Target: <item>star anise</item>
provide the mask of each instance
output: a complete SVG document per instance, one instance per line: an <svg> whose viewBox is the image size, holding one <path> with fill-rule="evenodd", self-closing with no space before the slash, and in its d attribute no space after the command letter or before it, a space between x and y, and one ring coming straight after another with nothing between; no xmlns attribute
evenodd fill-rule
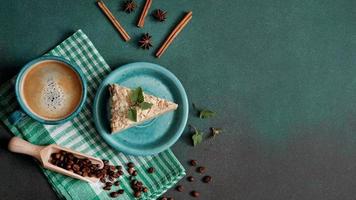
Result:
<svg viewBox="0 0 356 200"><path fill-rule="evenodd" d="M153 36L151 36L147 33L145 33L142 37L139 42L139 46L144 49L150 49L148 48L152 47L151 41L151 37Z"/></svg>
<svg viewBox="0 0 356 200"><path fill-rule="evenodd" d="M123 10L128 13L130 13L137 7L136 3L132 0L128 0L130 1L126 1L123 5Z"/></svg>
<svg viewBox="0 0 356 200"><path fill-rule="evenodd" d="M156 19L157 20L161 22L165 21L166 20L166 16L167 12L160 9L158 9L154 11L153 15Z"/></svg>

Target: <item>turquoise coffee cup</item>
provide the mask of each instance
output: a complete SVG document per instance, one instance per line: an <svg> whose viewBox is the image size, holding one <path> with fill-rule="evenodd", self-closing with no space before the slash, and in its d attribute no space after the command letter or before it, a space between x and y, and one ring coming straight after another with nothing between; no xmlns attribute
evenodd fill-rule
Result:
<svg viewBox="0 0 356 200"><path fill-rule="evenodd" d="M87 84L83 73L78 66L74 63L60 57L52 56L44 56L31 61L24 66L21 70L17 76L15 84L15 92L17 100L19 104L20 108L11 114L9 120L11 124L16 124L22 120L26 115L39 122L45 124L61 124L66 122L74 118L81 110L84 105L87 95ZM33 112L25 103L24 98L21 94L21 84L24 79L24 75L35 65L45 61L55 61L63 63L67 66L71 68L78 76L81 82L82 92L80 100L78 104L74 110L68 115L63 118L54 120L45 119L38 115Z"/></svg>

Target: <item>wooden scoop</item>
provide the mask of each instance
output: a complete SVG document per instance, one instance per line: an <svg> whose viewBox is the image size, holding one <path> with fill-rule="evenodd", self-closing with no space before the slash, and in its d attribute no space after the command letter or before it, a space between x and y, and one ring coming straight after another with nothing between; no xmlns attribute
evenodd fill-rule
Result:
<svg viewBox="0 0 356 200"><path fill-rule="evenodd" d="M96 183L99 179L96 177L84 177L57 166L49 162L52 153L57 153L61 151L65 151L71 153L76 157L81 158L86 158L90 160L94 164L99 164L99 169L103 168L104 165L102 160L73 150L59 146L60 145L53 144L46 146L42 146L34 145L18 137L13 137L10 141L8 145L8 149L12 152L26 154L31 156L35 158L40 161L44 168L78 179L93 183Z"/></svg>

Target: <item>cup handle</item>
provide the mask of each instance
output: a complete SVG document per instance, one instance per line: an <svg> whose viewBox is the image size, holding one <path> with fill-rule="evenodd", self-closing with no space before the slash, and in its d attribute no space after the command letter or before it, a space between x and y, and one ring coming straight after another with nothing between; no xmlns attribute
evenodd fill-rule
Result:
<svg viewBox="0 0 356 200"><path fill-rule="evenodd" d="M18 110L14 111L14 112L10 114L9 118L9 122L13 125L15 125L23 119L26 114L19 110Z"/></svg>

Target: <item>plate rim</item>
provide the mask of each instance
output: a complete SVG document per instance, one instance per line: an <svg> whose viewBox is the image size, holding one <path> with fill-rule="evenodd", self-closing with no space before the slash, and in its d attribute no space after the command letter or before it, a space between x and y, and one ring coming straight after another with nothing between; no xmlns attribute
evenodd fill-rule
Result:
<svg viewBox="0 0 356 200"><path fill-rule="evenodd" d="M114 70L109 73L101 82L97 90L96 91L92 109L92 114L95 126L97 132L105 142L107 144L112 148L127 155L144 156L152 155L157 154L169 148L174 144L175 144L182 134L186 126L188 118L189 110L189 104L187 95L185 90L182 84L178 78L170 71L162 66L154 63L146 62L131 62L133 63L128 63L120 66ZM167 142L157 147L150 150L145 150L143 153L141 150L137 150L130 148L122 148L112 143L103 135L108 133L102 129L98 119L97 112L99 97L103 90L106 85L105 82L110 78L120 71L124 71L128 68L139 68L143 66L146 68L150 68L151 69L160 71L170 79L171 79L176 86L182 98L183 106L183 112L182 117L183 115L182 121L177 130L171 139Z"/></svg>

